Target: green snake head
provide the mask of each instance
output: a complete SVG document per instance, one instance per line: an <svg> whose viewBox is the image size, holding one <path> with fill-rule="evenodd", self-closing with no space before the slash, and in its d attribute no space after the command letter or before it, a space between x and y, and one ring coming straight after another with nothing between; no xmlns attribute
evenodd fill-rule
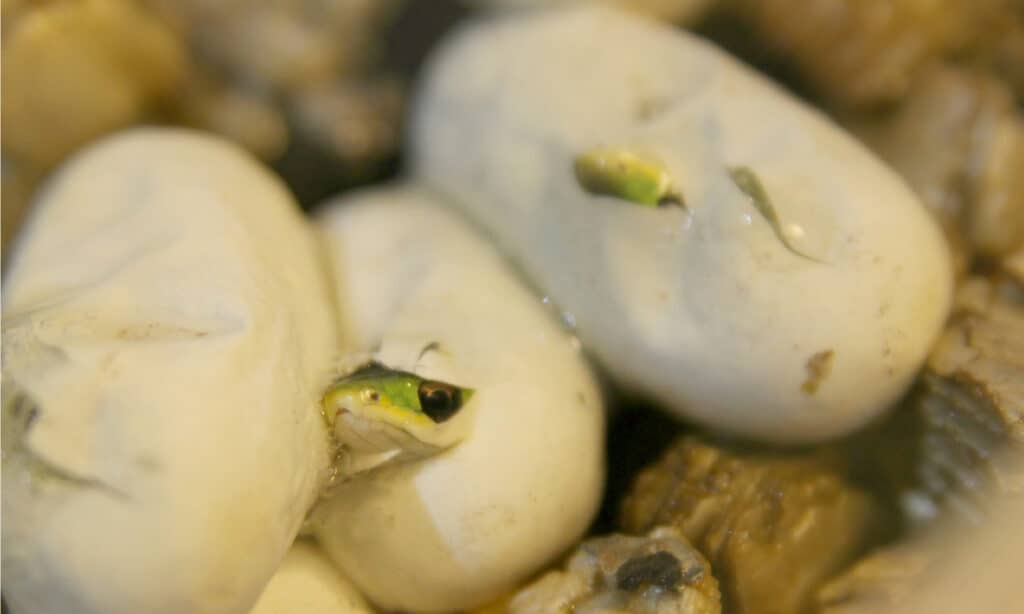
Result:
<svg viewBox="0 0 1024 614"><path fill-rule="evenodd" d="M436 454L456 444L465 437L469 422L463 410L473 396L474 390L443 382L427 379L413 373L390 368L377 362L370 362L334 382L327 389L322 400L323 416L342 452L360 465L351 469L359 472L393 460L412 460Z"/></svg>
<svg viewBox="0 0 1024 614"><path fill-rule="evenodd" d="M681 195L674 189L670 175L665 167L657 160L623 148L597 147L579 154L574 160L573 168L578 183L583 189L592 194L617 198L643 206L654 207L684 204Z"/></svg>

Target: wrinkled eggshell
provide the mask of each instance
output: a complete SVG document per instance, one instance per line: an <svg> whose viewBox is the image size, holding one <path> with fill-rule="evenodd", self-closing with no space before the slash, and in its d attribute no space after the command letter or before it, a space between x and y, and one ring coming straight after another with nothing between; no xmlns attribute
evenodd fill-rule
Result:
<svg viewBox="0 0 1024 614"><path fill-rule="evenodd" d="M3 287L3 381L5 397L22 394L23 439L3 442L3 593L14 613L214 613L245 611L253 604L294 539L305 514L327 479L328 443L318 406L319 384L335 353L336 329L326 305L329 295L312 232L283 185L241 150L218 140L187 131L144 129L105 139L75 157L46 186L10 260ZM4 415L5 431L18 420Z"/></svg>
<svg viewBox="0 0 1024 614"><path fill-rule="evenodd" d="M374 614L356 590L339 572L315 544L299 541L292 546L249 614Z"/></svg>
<svg viewBox="0 0 1024 614"><path fill-rule="evenodd" d="M462 411L473 411L471 429L465 441L430 459L381 469L339 485L313 515L314 531L326 552L371 601L385 610L440 612L475 607L516 586L581 537L596 511L603 483L603 416L601 395L577 345L546 307L522 285L490 245L426 192L396 188L365 192L330 203L320 223L335 278L337 305L348 353L369 352L383 364L474 389L476 393ZM437 349L420 354L433 341Z"/></svg>
<svg viewBox="0 0 1024 614"><path fill-rule="evenodd" d="M879 414L906 391L943 323L950 304L952 278L949 254L939 229L902 180L824 117L697 36L611 9L594 5L488 19L468 26L448 40L430 64L414 111L411 155L415 174L447 194L506 249L528 276L564 310L584 343L620 383L663 404L678 415L716 429L771 442L810 442L847 434ZM574 175L574 159L601 147L626 151L665 169L680 202L647 207L586 191ZM735 177L743 166L759 180L779 220L776 226Z"/></svg>

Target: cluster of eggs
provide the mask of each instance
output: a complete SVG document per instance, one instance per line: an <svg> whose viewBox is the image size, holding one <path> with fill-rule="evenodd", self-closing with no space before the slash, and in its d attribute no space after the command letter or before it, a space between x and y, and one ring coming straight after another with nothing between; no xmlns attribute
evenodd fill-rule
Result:
<svg viewBox="0 0 1024 614"><path fill-rule="evenodd" d="M281 182L237 149L211 137L169 130L142 130L113 137L83 152L51 179L22 235L4 281L4 592L15 612L234 612L249 609L268 585L264 602L288 603L332 577L299 533L309 536L361 593L380 608L430 613L479 606L530 576L581 537L597 508L603 481L602 397L582 351L589 351L619 385L651 398L681 418L765 442L814 442L851 432L876 416L906 391L945 319L951 292L950 263L941 234L902 181L837 128L721 52L692 36L606 8L590 6L502 17L470 25L445 44L429 70L413 116L411 171L405 184L352 195L324 205L314 222L303 218ZM325 392L370 364L384 373L457 387L464 400L441 419L373 398L333 405ZM366 608L355 593L327 583L325 597L345 613ZM562 319L529 290L499 249L567 315ZM22 427L8 440L7 419Z"/></svg>

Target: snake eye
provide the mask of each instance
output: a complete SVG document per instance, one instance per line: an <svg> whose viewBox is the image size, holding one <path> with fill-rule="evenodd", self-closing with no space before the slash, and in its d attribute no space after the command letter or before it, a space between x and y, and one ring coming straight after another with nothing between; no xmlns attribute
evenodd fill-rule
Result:
<svg viewBox="0 0 1024 614"><path fill-rule="evenodd" d="M460 388L444 383L433 381L423 381L418 388L418 396L422 410L434 423L442 423L454 416L463 405L463 396Z"/></svg>

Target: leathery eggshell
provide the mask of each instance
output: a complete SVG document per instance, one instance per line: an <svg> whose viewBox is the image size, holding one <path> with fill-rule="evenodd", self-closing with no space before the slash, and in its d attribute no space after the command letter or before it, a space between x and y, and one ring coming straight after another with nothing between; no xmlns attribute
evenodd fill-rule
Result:
<svg viewBox="0 0 1024 614"><path fill-rule="evenodd" d="M603 482L603 415L601 395L577 345L538 298L530 294L494 250L467 225L428 194L410 187L367 191L330 204L319 222L333 268L339 317L348 353L367 352L384 364L476 390L463 411L473 412L470 431L462 442L430 459L383 468L338 485L313 515L314 532L326 552L374 604L385 610L438 613L481 605L517 585L571 545L585 531L598 506Z"/></svg>
<svg viewBox="0 0 1024 614"><path fill-rule="evenodd" d="M529 276L575 322L580 339L622 385L653 399L683 417L723 431L772 442L810 442L846 434L875 417L905 392L939 332L949 308L952 280L948 251L939 229L905 184L861 146L822 116L697 36L606 7L591 5L480 20L448 39L428 68L413 117L412 150L413 173L440 190L494 237Z"/></svg>
<svg viewBox="0 0 1024 614"><path fill-rule="evenodd" d="M338 571L315 544L298 540L289 550L280 566L265 588L258 601L249 614L294 614L299 613L322 614L374 614L356 590Z"/></svg>
<svg viewBox="0 0 1024 614"><path fill-rule="evenodd" d="M287 550L327 477L328 443L318 406L319 386L336 349L336 331L327 304L329 295L311 230L281 183L235 146L188 131L143 129L108 138L77 155L46 186L12 256L3 286L4 457L3 461L3 594L14 612L139 613L213 613L248 611Z"/></svg>

